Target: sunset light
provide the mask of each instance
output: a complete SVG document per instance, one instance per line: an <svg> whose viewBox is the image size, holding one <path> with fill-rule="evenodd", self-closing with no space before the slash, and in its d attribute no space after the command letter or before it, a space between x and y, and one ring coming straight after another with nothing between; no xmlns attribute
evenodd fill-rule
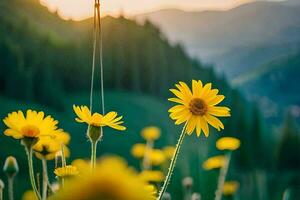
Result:
<svg viewBox="0 0 300 200"><path fill-rule="evenodd" d="M219 0L188 0L184 1L178 0L149 0L145 1L137 0L130 0L126 1L122 0L113 0L109 1L105 1L102 6L103 14L117 15L121 12L127 15L133 15L141 13L148 12L155 10L169 8L176 8L186 10L188 11L193 10L216 9L218 10L229 9L243 3L251 1L252 0L229 0L225 1ZM92 16L92 5L95 0L41 0L42 3L48 7L52 11L57 11L63 18L79 20Z"/></svg>

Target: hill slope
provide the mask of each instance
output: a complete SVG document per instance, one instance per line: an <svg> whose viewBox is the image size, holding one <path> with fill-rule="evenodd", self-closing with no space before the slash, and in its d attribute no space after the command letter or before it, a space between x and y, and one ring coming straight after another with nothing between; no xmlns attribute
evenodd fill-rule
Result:
<svg viewBox="0 0 300 200"><path fill-rule="evenodd" d="M285 3L275 2L266 2L260 1L242 5L233 9L225 11L184 12L179 10L164 10L137 16L137 19L142 20L146 18L156 24L174 41L181 41L192 56L193 55L207 62L211 62L216 63L217 68L229 76L234 77L243 73L252 67L265 62L269 59L286 53L299 47L300 38L299 34L300 30L300 5L290 6Z"/></svg>
<svg viewBox="0 0 300 200"><path fill-rule="evenodd" d="M300 82L299 73L300 75L300 51L289 55L276 58L268 62L249 71L248 73L238 77L231 82L238 87L243 88L245 92L250 98L259 100L260 104L264 110L266 110L268 116L275 118L279 116L284 112L286 108L292 108L292 111L295 117L299 117L300 103L300 97L298 93L298 86Z"/></svg>

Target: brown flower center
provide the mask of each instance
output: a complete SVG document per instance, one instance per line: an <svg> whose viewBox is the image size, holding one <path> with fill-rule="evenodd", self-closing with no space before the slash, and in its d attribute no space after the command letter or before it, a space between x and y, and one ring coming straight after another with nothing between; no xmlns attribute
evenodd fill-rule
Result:
<svg viewBox="0 0 300 200"><path fill-rule="evenodd" d="M192 113L192 114L200 116L202 116L206 114L208 109L207 106L207 105L204 100L203 100L199 98L195 98L193 99L192 99L189 105L189 109Z"/></svg>
<svg viewBox="0 0 300 200"><path fill-rule="evenodd" d="M40 134L40 130L35 126L31 125L26 125L28 126L24 126L21 130L22 134L26 137L36 137Z"/></svg>

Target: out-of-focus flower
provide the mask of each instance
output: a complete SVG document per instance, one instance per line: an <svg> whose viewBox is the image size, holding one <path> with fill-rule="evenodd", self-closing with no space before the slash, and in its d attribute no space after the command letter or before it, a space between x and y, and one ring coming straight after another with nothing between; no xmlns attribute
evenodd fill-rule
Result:
<svg viewBox="0 0 300 200"><path fill-rule="evenodd" d="M153 191L148 188L146 184L132 168L129 168L123 160L118 158L106 158L98 162L94 172L86 173L84 176L76 177L72 179L66 181L64 187L55 194L51 199L56 200L63 200L67 199L78 200L97 200L101 199L118 200L155 200L155 196L153 195ZM90 171L89 167L86 171Z"/></svg>
<svg viewBox="0 0 300 200"><path fill-rule="evenodd" d="M19 171L19 167L16 158L12 156L8 156L5 161L5 163L3 169L4 173L9 177L11 178L15 176Z"/></svg>
<svg viewBox="0 0 300 200"><path fill-rule="evenodd" d="M155 198L157 195L157 190L155 186L151 184L149 184L145 186L145 191L146 189L147 193L151 194L151 195L155 200Z"/></svg>
<svg viewBox="0 0 300 200"><path fill-rule="evenodd" d="M179 82L179 84L176 84L177 89L170 89L170 91L177 97L168 99L168 100L179 104L169 109L170 117L174 120L177 125L184 123L187 123L186 128L186 132L190 135L196 128L196 133L198 137L200 136L202 129L207 138L209 134L209 130L208 123L219 131L225 127L220 120L215 117L226 117L230 116L230 109L226 107L220 107L215 105L219 104L225 97L222 95L218 95L219 90L211 88L213 84L209 83L203 86L202 82L199 80L192 80L192 92L185 82Z"/></svg>
<svg viewBox="0 0 300 200"><path fill-rule="evenodd" d="M239 183L236 181L226 181L224 184L223 189L223 193L225 196L229 196L234 195L237 191L239 187Z"/></svg>
<svg viewBox="0 0 300 200"><path fill-rule="evenodd" d="M145 170L140 173L140 176L145 182L158 183L162 182L164 179L164 175L161 171L155 170Z"/></svg>
<svg viewBox="0 0 300 200"><path fill-rule="evenodd" d="M71 165L75 167L76 167L80 174L84 173L86 172L84 171L90 167L90 163L88 161L81 159L77 159L73 161L72 161Z"/></svg>
<svg viewBox="0 0 300 200"><path fill-rule="evenodd" d="M164 151L162 151L158 149L151 149L148 154L150 162L152 165L156 166L160 165L165 162L166 158L163 152Z"/></svg>
<svg viewBox="0 0 300 200"><path fill-rule="evenodd" d="M166 146L168 147L163 148L163 152L164 152L166 158L170 160L172 159L175 151L175 147L171 146Z"/></svg>
<svg viewBox="0 0 300 200"><path fill-rule="evenodd" d="M165 192L162 197L163 200L171 200L171 194L167 192Z"/></svg>
<svg viewBox="0 0 300 200"><path fill-rule="evenodd" d="M54 170L55 175L58 177L71 177L79 174L79 173L76 167L71 165L68 165L68 166L57 168Z"/></svg>
<svg viewBox="0 0 300 200"><path fill-rule="evenodd" d="M8 114L8 115L3 121L8 128L4 132L5 135L10 136L16 139L29 138L37 138L45 136L51 136L51 135L57 128L58 121L54 120L51 116L45 116L44 112L40 112L29 110L27 110L26 114L26 118L24 115L22 111L14 112Z"/></svg>
<svg viewBox="0 0 300 200"><path fill-rule="evenodd" d="M161 131L158 127L152 126L144 128L141 132L142 137L146 140L149 141L153 141L159 138L161 133Z"/></svg>
<svg viewBox="0 0 300 200"><path fill-rule="evenodd" d="M136 158L140 159L144 157L146 149L146 145L141 143L140 143L133 145L133 146L131 150L131 154Z"/></svg>
<svg viewBox="0 0 300 200"><path fill-rule="evenodd" d="M237 149L239 148L241 143L239 139L232 137L223 137L219 139L218 140L216 143L216 147L220 150L228 150L232 151Z"/></svg>
<svg viewBox="0 0 300 200"><path fill-rule="evenodd" d="M206 170L218 169L223 167L225 163L225 158L226 160L225 156L219 155L221 156L214 156L207 159L203 164L203 168Z"/></svg>
<svg viewBox="0 0 300 200"><path fill-rule="evenodd" d="M198 193L193 193L192 196L191 200L201 200L201 195Z"/></svg>
<svg viewBox="0 0 300 200"><path fill-rule="evenodd" d="M25 192L22 197L22 200L37 200L37 199L34 192L31 190L29 190Z"/></svg>
<svg viewBox="0 0 300 200"><path fill-rule="evenodd" d="M124 130L127 128L123 126L120 124L123 124L123 121L119 121L122 119L122 116L117 117L117 112L110 112L105 115L104 115L97 113L92 114L88 107L86 106L75 106L74 104L73 108L75 113L76 113L77 117L75 120L80 123L86 123L94 127L101 127L108 126L114 129L120 130Z"/></svg>
<svg viewBox="0 0 300 200"><path fill-rule="evenodd" d="M182 184L184 188L188 189L192 188L193 184L193 178L191 177L186 177L182 180Z"/></svg>
<svg viewBox="0 0 300 200"><path fill-rule="evenodd" d="M59 129L54 132L52 137L48 137L40 139L34 146L33 148L35 152L36 157L40 159L44 158L47 160L53 160L55 157L57 152L61 150L62 145L67 145L69 143L70 139L70 138L69 134L65 132L61 129ZM66 157L70 156L69 155L69 151L67 147L65 146L64 146L65 154Z"/></svg>

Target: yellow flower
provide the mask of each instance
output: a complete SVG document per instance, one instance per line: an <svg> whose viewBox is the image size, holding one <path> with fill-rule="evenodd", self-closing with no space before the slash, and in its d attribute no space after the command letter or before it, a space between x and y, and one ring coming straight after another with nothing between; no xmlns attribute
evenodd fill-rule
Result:
<svg viewBox="0 0 300 200"><path fill-rule="evenodd" d="M231 151L235 150L239 148L241 143L239 139L231 137L223 137L219 139L218 140L216 143L216 147L220 150L231 150Z"/></svg>
<svg viewBox="0 0 300 200"><path fill-rule="evenodd" d="M160 165L165 162L166 158L163 152L164 151L162 151L158 149L153 149L149 150L149 159L152 165L156 166Z"/></svg>
<svg viewBox="0 0 300 200"><path fill-rule="evenodd" d="M226 181L224 184L223 190L223 194L226 196L230 196L235 194L237 191L239 187L239 183L236 181Z"/></svg>
<svg viewBox="0 0 300 200"><path fill-rule="evenodd" d="M106 158L98 162L94 172L90 172L90 168L88 167L85 175L80 177L76 177L65 182L64 188L58 191L51 199L56 200L63 200L67 199L78 200L98 200L102 199L117 200L155 200L152 189L150 190L148 186L139 176L133 169L128 167L126 163L122 159L116 158Z"/></svg>
<svg viewBox="0 0 300 200"><path fill-rule="evenodd" d="M203 164L203 168L206 170L216 169L221 168L223 167L225 163L225 159L227 159L223 156L215 156L208 158Z"/></svg>
<svg viewBox="0 0 300 200"><path fill-rule="evenodd" d="M146 182L160 183L161 182L164 180L164 175L161 171L155 170L144 170L144 171L140 173L140 177Z"/></svg>
<svg viewBox="0 0 300 200"><path fill-rule="evenodd" d="M192 92L185 82L179 82L179 84L176 84L177 89L173 89L169 90L177 97L168 99L170 101L175 102L179 104L169 109L170 117L174 120L176 120L175 124L181 124L187 122L186 131L189 135L196 129L196 133L199 138L202 129L207 138L209 134L209 130L208 123L219 131L225 127L220 120L215 117L226 117L230 116L230 109L226 107L215 106L218 104L225 98L223 95L218 95L219 90L211 88L213 84L209 83L203 86L201 81L192 80Z"/></svg>
<svg viewBox="0 0 300 200"><path fill-rule="evenodd" d="M133 146L131 150L131 154L136 158L139 158L140 159L144 157L146 149L146 145L144 144L139 143L134 145Z"/></svg>
<svg viewBox="0 0 300 200"><path fill-rule="evenodd" d="M171 146L168 146L164 148L163 151L165 155L166 158L170 160L172 159L175 151L175 147Z"/></svg>
<svg viewBox="0 0 300 200"><path fill-rule="evenodd" d="M144 187L147 192L147 193L152 194L150 195L154 198L152 199L157 199L155 198L157 195L157 190L155 186L151 184L149 184Z"/></svg>
<svg viewBox="0 0 300 200"><path fill-rule="evenodd" d="M89 168L90 167L90 163L88 161L81 159L75 159L77 160L73 160L71 164L72 164L72 166L76 167L78 170L80 174L85 173L85 170Z"/></svg>
<svg viewBox="0 0 300 200"><path fill-rule="evenodd" d="M65 132L61 129L59 129L54 132L52 137L48 137L40 139L33 147L36 157L40 159L44 158L47 160L52 160L54 159L57 152L61 150L62 145L66 145L69 143L70 139L70 138L69 134ZM68 151L67 147L64 146L65 150L66 148L65 152L69 152ZM68 153L64 155L68 157Z"/></svg>
<svg viewBox="0 0 300 200"><path fill-rule="evenodd" d="M78 175L79 172L78 172L77 168L71 165L68 165L68 166L57 168L54 170L55 175L58 177L69 177L73 176Z"/></svg>
<svg viewBox="0 0 300 200"><path fill-rule="evenodd" d="M118 117L116 112L110 112L103 116L102 114L97 113L91 114L91 112L87 106L81 106L81 107L73 105L73 108L78 118L74 119L78 122L81 123L86 123L89 125L96 127L101 127L108 126L115 129L120 130L126 130L126 127L122 126L123 121L119 121L122 119L122 116Z"/></svg>
<svg viewBox="0 0 300 200"><path fill-rule="evenodd" d="M34 192L31 190L29 190L25 192L22 197L22 200L37 200L37 199Z"/></svg>
<svg viewBox="0 0 300 200"><path fill-rule="evenodd" d="M45 116L44 112L40 112L29 110L27 110L26 114L26 118L24 115L22 111L14 112L10 113L3 121L8 128L8 129L5 130L4 134L8 136L10 136L16 139L29 138L38 138L44 136L50 136L50 134L54 132L57 128L58 121L54 120L51 116Z"/></svg>
<svg viewBox="0 0 300 200"><path fill-rule="evenodd" d="M142 137L146 140L153 141L159 138L160 136L161 131L158 127L150 126L152 127L147 127L142 130L141 133Z"/></svg>

